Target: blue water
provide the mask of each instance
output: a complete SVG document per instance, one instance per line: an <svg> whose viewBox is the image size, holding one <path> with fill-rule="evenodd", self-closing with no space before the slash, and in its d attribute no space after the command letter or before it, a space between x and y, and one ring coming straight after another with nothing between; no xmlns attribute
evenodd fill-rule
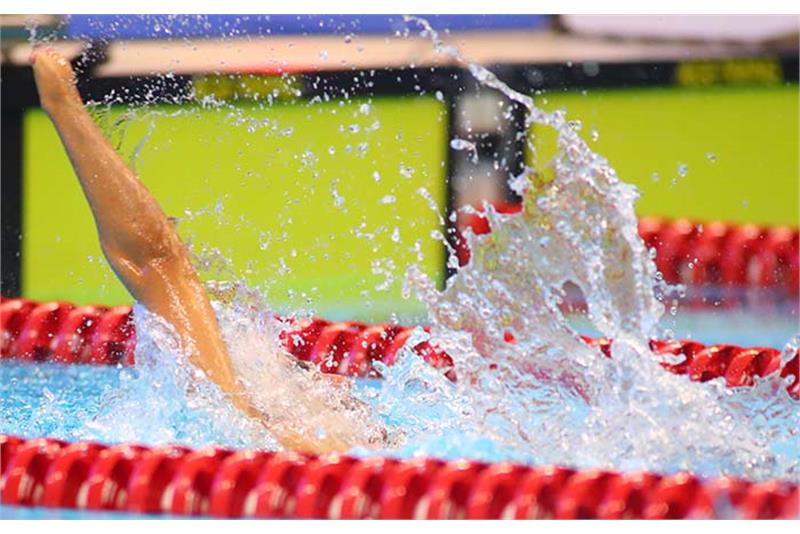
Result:
<svg viewBox="0 0 800 534"><path fill-rule="evenodd" d="M51 520L55 519L64 520L109 520L116 519L120 520L159 519L191 519L184 516L133 514L117 512L106 512L84 511L77 510L23 507L0 505L0 520L27 520L42 519Z"/></svg>
<svg viewBox="0 0 800 534"><path fill-rule="evenodd" d="M541 190L531 187L529 168L509 183L526 201L525 216L504 217L488 212L493 233L468 241L475 255L443 293L412 268L406 281L427 305L435 339L455 357L460 378L454 385L405 352L384 381L357 381L355 395L374 405L371 411L354 402L348 410L337 404L336 388L328 383L320 387L289 365L285 371L259 321L252 321L231 309L221 325L239 376L265 412L285 425L300 421L308 428L353 434L344 443L367 443L376 418L401 439L381 451L352 451L359 454L427 455L478 459L669 472L688 469L702 477L729 473L761 479L796 475L798 444L793 433L795 410L778 380L768 379L732 394L719 380L700 385L664 372L647 349L647 341L662 312L654 290L655 267L636 234L635 190L622 182L605 158L593 153L563 112L546 113L481 66L467 62L454 47L447 46L425 19L407 18L422 28L437 50L462 63L482 86L499 91L528 110L525 126L544 125L558 131L559 156L552 161L556 179ZM0 406L0 431L28 437L47 435L112 443L134 440L144 443L265 447L271 446L202 374L179 363L180 350L173 334L154 323L139 330L140 353L136 369L9 364L0 365L0 378L7 387ZM762 310L744 313L681 313L661 321L664 335L701 341L780 347L797 332L797 314ZM584 292L589 310L587 318L596 330L615 339L613 361L580 343L567 326L572 321L586 334L596 333L579 321L564 317L556 306L568 281ZM505 343L503 331L514 333L517 344Z"/></svg>
<svg viewBox="0 0 800 534"><path fill-rule="evenodd" d="M0 381L4 386L4 393L0 401L0 433L16 434L25 437L52 436L71 440L87 438L87 431L82 425L100 410L103 395L119 387L122 376L131 370L114 367L53 364L49 363L29 364L8 361L0 364ZM795 313L760 313L739 311L726 313L702 312L684 312L664 320L678 338L690 338L707 343L726 342L746 346L766 346L781 347L798 329ZM118 513L92 513L63 510L3 506L0 510L0 519L99 519L145 517ZM490 440L464 440L456 450L451 441L437 451L439 456L477 458L494 461L506 459L503 449L494 445ZM379 398L381 382L376 380L360 380L358 387L375 392ZM211 441L224 446L236 446L222 438ZM394 452L400 456L411 454L411 448ZM202 447L205 443L189 440L189 444ZM435 417L436 413L420 414Z"/></svg>
<svg viewBox="0 0 800 534"><path fill-rule="evenodd" d="M131 371L121 367L66 365L48 363L30 364L8 361L0 364L0 381L4 386L4 393L0 401L0 433L16 434L25 437L51 436L69 440L84 439L92 435L83 424L101 410L103 395L114 391ZM681 312L675 317L667 317L664 321L678 338L690 338L707 343L726 342L746 346L765 346L780 347L798 330L796 314L791 312L778 313L774 311L765 313L739 311L735 312ZM451 439L441 443L427 443L425 453L447 458L465 457L493 461L508 459L520 460L518 455L508 453L488 439L477 439L466 437L455 448ZM106 513L88 513L65 510L40 509L3 506L0 510L0 519L73 518L102 519L135 517L128 514ZM211 444L232 447L238 445L224 436L214 436L200 433L185 441L187 445L200 446ZM380 399L381 380L359 380L356 387ZM393 452L397 456L406 456L421 452L411 446ZM434 409L426 414L414 414L420 417L438 417ZM187 422L194 416L187 412ZM395 419L394 424L404 424Z"/></svg>
<svg viewBox="0 0 800 534"><path fill-rule="evenodd" d="M87 438L87 431L83 423L99 412L103 395L114 391L132 370L121 367L66 365L48 363L28 364L8 361L0 363L0 381L4 386L4 393L0 401L0 433L16 434L25 437L49 436L72 440ZM738 311L725 313L703 312L681 312L677 316L664 318L665 327L672 329L677 339L689 338L705 343L728 343L744 346L763 346L780 348L798 331L797 316L794 312L776 313L761 313ZM204 435L208 442L190 439L184 443L194 446L202 446L211 443L235 448L238 444L223 437ZM490 451L466 448L452 453L465 457L479 456L484 459L505 459ZM380 391L381 382L376 380L358 380L358 388ZM191 416L187 413L187 423Z"/></svg>

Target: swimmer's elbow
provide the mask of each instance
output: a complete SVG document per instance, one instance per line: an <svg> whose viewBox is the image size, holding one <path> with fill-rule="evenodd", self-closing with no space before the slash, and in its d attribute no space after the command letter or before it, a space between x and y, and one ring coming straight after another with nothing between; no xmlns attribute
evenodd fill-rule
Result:
<svg viewBox="0 0 800 534"><path fill-rule="evenodd" d="M105 256L117 273L141 273L156 265L163 266L176 263L185 259L185 249L172 228L167 224L152 225L148 229L135 223L124 232L100 232L100 242L101 248Z"/></svg>

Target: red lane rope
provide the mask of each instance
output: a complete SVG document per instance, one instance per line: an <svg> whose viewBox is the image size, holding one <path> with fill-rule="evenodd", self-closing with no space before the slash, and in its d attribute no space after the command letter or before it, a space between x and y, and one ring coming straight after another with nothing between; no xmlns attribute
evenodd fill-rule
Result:
<svg viewBox="0 0 800 534"><path fill-rule="evenodd" d="M0 434L2 503L9 505L55 507L88 510L227 517L260 517L355 519L428 519L629 518L668 519L717 517L718 510L746 519L797 518L800 494L796 483L779 481L755 482L727 478L703 480L686 473L664 476L651 473L624 474L601 470L575 470L559 467L530 467L503 462L491 464L462 460L446 462L432 459L397 460L386 458L361 459L338 455L314 456L291 452L237 451L213 448L195 450L173 446L151 448L129 444L109 446L88 442L67 443L49 438L26 439Z"/></svg>
<svg viewBox="0 0 800 534"><path fill-rule="evenodd" d="M717 504L743 518L795 518L800 516L798 484L776 481L756 483L735 479L701 480L689 474L663 476L651 473L625 474L596 470L577 471L558 467L527 467L508 463L448 462L432 459L396 460L385 458L357 459L345 456L310 456L299 454L214 449L192 450L176 446L151 448L128 444L110 447L94 443L69 443L45 437L31 440L0 434L0 493L4 504L225 517L400 518L714 518ZM648 245L657 249L656 262L668 281L688 284L779 288L796 296L798 289L798 231L784 228L731 227L712 222L701 227L685 221L642 220L639 230ZM35 303L24 299L1 299L0 304L0 355L4 358L75 363L134 364L135 333L130 307L75 306L64 302ZM413 329L390 324L372 325L316 319L296 322L282 336L287 349L298 358L317 363L324 372L377 377L374 361L391 364ZM702 382L722 376L730 386L750 385L756 377L778 372L795 378L787 389L800 399L800 356L797 351L783 367L780 352L770 348L743 348L730 345L705 345L691 341L653 341L653 351L684 356L680 363L662 364L669 370ZM454 378L451 356L425 342L413 350ZM489 230L486 219L475 215L469 224L480 234ZM610 340L583 338L610 356ZM469 251L460 246L460 259L467 261Z"/></svg>
<svg viewBox="0 0 800 534"><path fill-rule="evenodd" d="M776 290L796 300L800 287L800 233L797 228L726 224L721 222L698 223L687 220L665 220L653 218L642 218L639 223L639 232L647 247L655 249L655 264L668 283L692 286L717 287L732 290L755 288ZM469 227L477 235L491 232L489 221L479 213L470 214L459 213L456 225L460 232ZM470 251L463 236L459 233L456 239L456 250L461 266L469 261ZM522 204L501 204L493 207L500 213L519 213L522 208Z"/></svg>
<svg viewBox="0 0 800 534"><path fill-rule="evenodd" d="M0 337L2 358L30 361L54 361L66 363L133 364L136 339L131 307L76 306L62 302L35 303L24 299L0 299ZM333 322L322 319L295 321L281 336L287 351L299 359L317 364L322 372L355 376L380 376L374 365L377 361L390 365L415 328L388 324L367 325L359 322ZM679 363L662 363L672 373L688 375L690 379L703 382L722 376L731 387L751 385L755 377L780 372L783 377L795 377L787 389L795 398L800 398L800 356L797 350L786 365L781 365L781 351L773 348L759 347L747 348L724 344L705 345L691 340L666 341L653 340L650 347L657 353L684 357ZM443 370L451 379L455 379L452 357L426 341L413 346L414 351L432 365ZM599 347L610 357L610 340L584 337L586 344Z"/></svg>

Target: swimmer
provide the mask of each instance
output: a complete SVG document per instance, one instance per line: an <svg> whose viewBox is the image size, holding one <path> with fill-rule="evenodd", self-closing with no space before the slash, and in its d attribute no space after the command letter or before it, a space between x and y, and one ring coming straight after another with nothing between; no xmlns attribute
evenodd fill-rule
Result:
<svg viewBox="0 0 800 534"><path fill-rule="evenodd" d="M385 431L379 437L371 436L368 443L360 442L340 426L342 420L335 417L322 418L330 428L299 430L297 425L272 425L269 415L256 407L238 380L208 296L192 265L188 250L181 241L172 222L149 191L115 151L88 113L77 90L74 73L69 62L53 50L35 50L31 60L42 107L56 128L94 216L102 250L114 272L137 302L169 322L177 333L183 350L192 362L224 392L238 409L265 425L284 447L312 452L344 451L354 446L384 445ZM329 377L340 382L343 377ZM350 404L358 402L350 397Z"/></svg>

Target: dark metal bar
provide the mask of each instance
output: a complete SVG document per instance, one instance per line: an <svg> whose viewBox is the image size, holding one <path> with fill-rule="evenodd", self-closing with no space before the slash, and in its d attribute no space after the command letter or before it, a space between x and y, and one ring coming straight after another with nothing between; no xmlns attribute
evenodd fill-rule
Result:
<svg viewBox="0 0 800 534"><path fill-rule="evenodd" d="M3 65L0 71L0 146L0 226L2 230L2 239L0 243L0 291L3 296L19 296L22 286L22 241L23 237L22 216L23 182L22 183L23 117L25 109L38 104L32 73L31 69Z"/></svg>

